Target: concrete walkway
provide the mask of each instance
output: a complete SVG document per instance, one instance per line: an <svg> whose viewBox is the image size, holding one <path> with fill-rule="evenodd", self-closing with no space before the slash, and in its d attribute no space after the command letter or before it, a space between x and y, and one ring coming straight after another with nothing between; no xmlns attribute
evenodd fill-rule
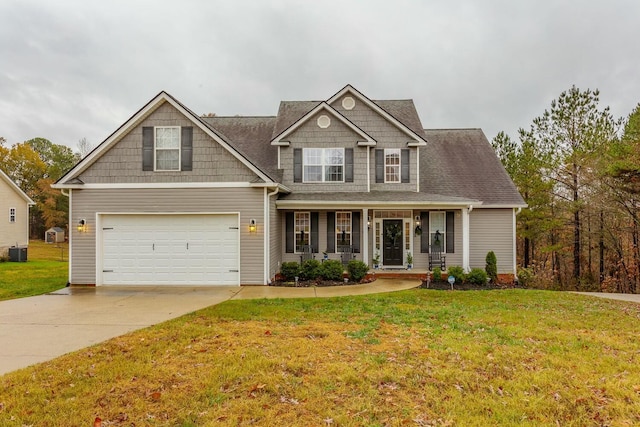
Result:
<svg viewBox="0 0 640 427"><path fill-rule="evenodd" d="M405 290L419 286L420 280L390 279L379 279L370 284L319 288L293 288L258 286L232 287L171 287L161 286L127 287L65 288L59 291L44 295L0 302L0 375L63 355L124 334L175 318L194 311L232 299L291 298L306 298L357 295Z"/></svg>

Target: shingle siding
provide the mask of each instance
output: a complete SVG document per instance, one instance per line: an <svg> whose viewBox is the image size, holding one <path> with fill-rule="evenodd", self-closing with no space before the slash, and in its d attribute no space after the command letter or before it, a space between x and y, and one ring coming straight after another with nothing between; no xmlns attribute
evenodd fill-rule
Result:
<svg viewBox="0 0 640 427"><path fill-rule="evenodd" d="M79 177L84 183L144 183L167 182L241 182L251 181L256 178L256 174L209 136L169 103L165 102L137 125L84 172ZM154 126L186 126L193 127L193 162L192 171L160 172L142 170L142 128Z"/></svg>
<svg viewBox="0 0 640 427"><path fill-rule="evenodd" d="M249 233L248 226L250 219L264 219L264 188L193 188L188 190L182 189L122 189L72 190L71 205L72 217L69 222L75 223L80 218L87 218L87 231L82 233L72 228L71 237L73 246L71 280L71 284L96 284L96 213L186 213L190 212L211 213L240 213L240 251L241 267L240 284L264 284L264 226L258 228L257 233Z"/></svg>

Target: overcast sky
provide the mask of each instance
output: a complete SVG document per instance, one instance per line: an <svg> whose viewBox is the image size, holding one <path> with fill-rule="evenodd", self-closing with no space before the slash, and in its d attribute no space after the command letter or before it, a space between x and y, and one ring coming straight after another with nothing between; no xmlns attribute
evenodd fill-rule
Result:
<svg viewBox="0 0 640 427"><path fill-rule="evenodd" d="M602 106L610 106L615 117L628 115L640 99L640 0L576 1L548 0L338 1L314 1L80 0L0 0L0 134L12 145L38 136L75 148L83 136L96 146L160 91L166 90L196 113L226 115L275 115L280 100L325 100L349 83L372 99L414 99L425 128L481 127L490 140L502 129L517 139L517 128L527 127L564 91L575 85L581 89L600 89Z"/></svg>

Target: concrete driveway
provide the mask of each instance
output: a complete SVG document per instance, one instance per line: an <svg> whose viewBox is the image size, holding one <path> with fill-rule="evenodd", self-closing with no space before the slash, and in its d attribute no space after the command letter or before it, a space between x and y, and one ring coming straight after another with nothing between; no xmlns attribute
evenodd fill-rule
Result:
<svg viewBox="0 0 640 427"><path fill-rule="evenodd" d="M324 288L284 288L264 286L174 287L163 286L67 288L49 294L0 302L0 375L63 355L129 332L144 328L231 299L290 298L307 298L357 295L409 289L420 285L420 280L390 279L379 279L370 284Z"/></svg>
<svg viewBox="0 0 640 427"><path fill-rule="evenodd" d="M67 288L51 294L0 302L0 375L63 355L129 332L186 314L229 299L239 292L241 287L185 287Z"/></svg>

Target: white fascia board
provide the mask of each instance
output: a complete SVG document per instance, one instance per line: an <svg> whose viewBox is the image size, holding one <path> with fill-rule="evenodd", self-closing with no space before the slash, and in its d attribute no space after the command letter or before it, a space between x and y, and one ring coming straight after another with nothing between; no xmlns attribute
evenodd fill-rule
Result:
<svg viewBox="0 0 640 427"><path fill-rule="evenodd" d="M265 188L269 189L271 188L275 189L277 188L279 192L287 193L291 193L291 189L282 184L266 183L251 183L250 185L251 187L260 188Z"/></svg>
<svg viewBox="0 0 640 427"><path fill-rule="evenodd" d="M424 138L418 135L406 126L400 122L384 110L363 94L350 85L347 85L341 90L326 101L327 105L332 103L347 93L349 93L357 98L368 106L391 122L397 127L412 138L415 138L415 141L411 141L409 146L422 146L427 144Z"/></svg>
<svg viewBox="0 0 640 427"><path fill-rule="evenodd" d="M162 91L114 132L94 150L69 171L59 180L57 185L64 184L65 180L76 176L85 170L114 145L136 125L147 116L157 109L162 103L167 102L179 111L195 125L222 146L236 158L262 179L266 181L272 181L271 179L224 141L195 115L185 108L170 95L166 92ZM55 188L80 188L78 187L52 187Z"/></svg>
<svg viewBox="0 0 640 427"><path fill-rule="evenodd" d="M289 146L289 141L282 140L292 133L309 120L309 119L322 110L324 110L340 121L363 138L363 141L358 141L358 146L362 143L376 145L376 140L374 139L361 129L350 121L327 103L323 101L301 118L286 129L272 140L271 145Z"/></svg>
<svg viewBox="0 0 640 427"><path fill-rule="evenodd" d="M111 183L65 184L56 184L52 185L52 188L63 189L61 188L82 189L157 189L186 188L239 188L256 186L252 183L246 182L166 182L164 183Z"/></svg>
<svg viewBox="0 0 640 427"><path fill-rule="evenodd" d="M445 204L440 202L422 202L392 201L385 202L369 201L333 201L329 200L323 201L295 201L279 200L275 202L278 209L294 209L317 208L324 208L328 209L335 208L358 208L381 209L392 207L395 209L414 209L418 208L441 209L457 209L469 207L469 202L454 202Z"/></svg>
<svg viewBox="0 0 640 427"><path fill-rule="evenodd" d="M474 204L474 208L487 209L503 209L522 208L526 208L529 206L526 204L504 204L478 205Z"/></svg>

